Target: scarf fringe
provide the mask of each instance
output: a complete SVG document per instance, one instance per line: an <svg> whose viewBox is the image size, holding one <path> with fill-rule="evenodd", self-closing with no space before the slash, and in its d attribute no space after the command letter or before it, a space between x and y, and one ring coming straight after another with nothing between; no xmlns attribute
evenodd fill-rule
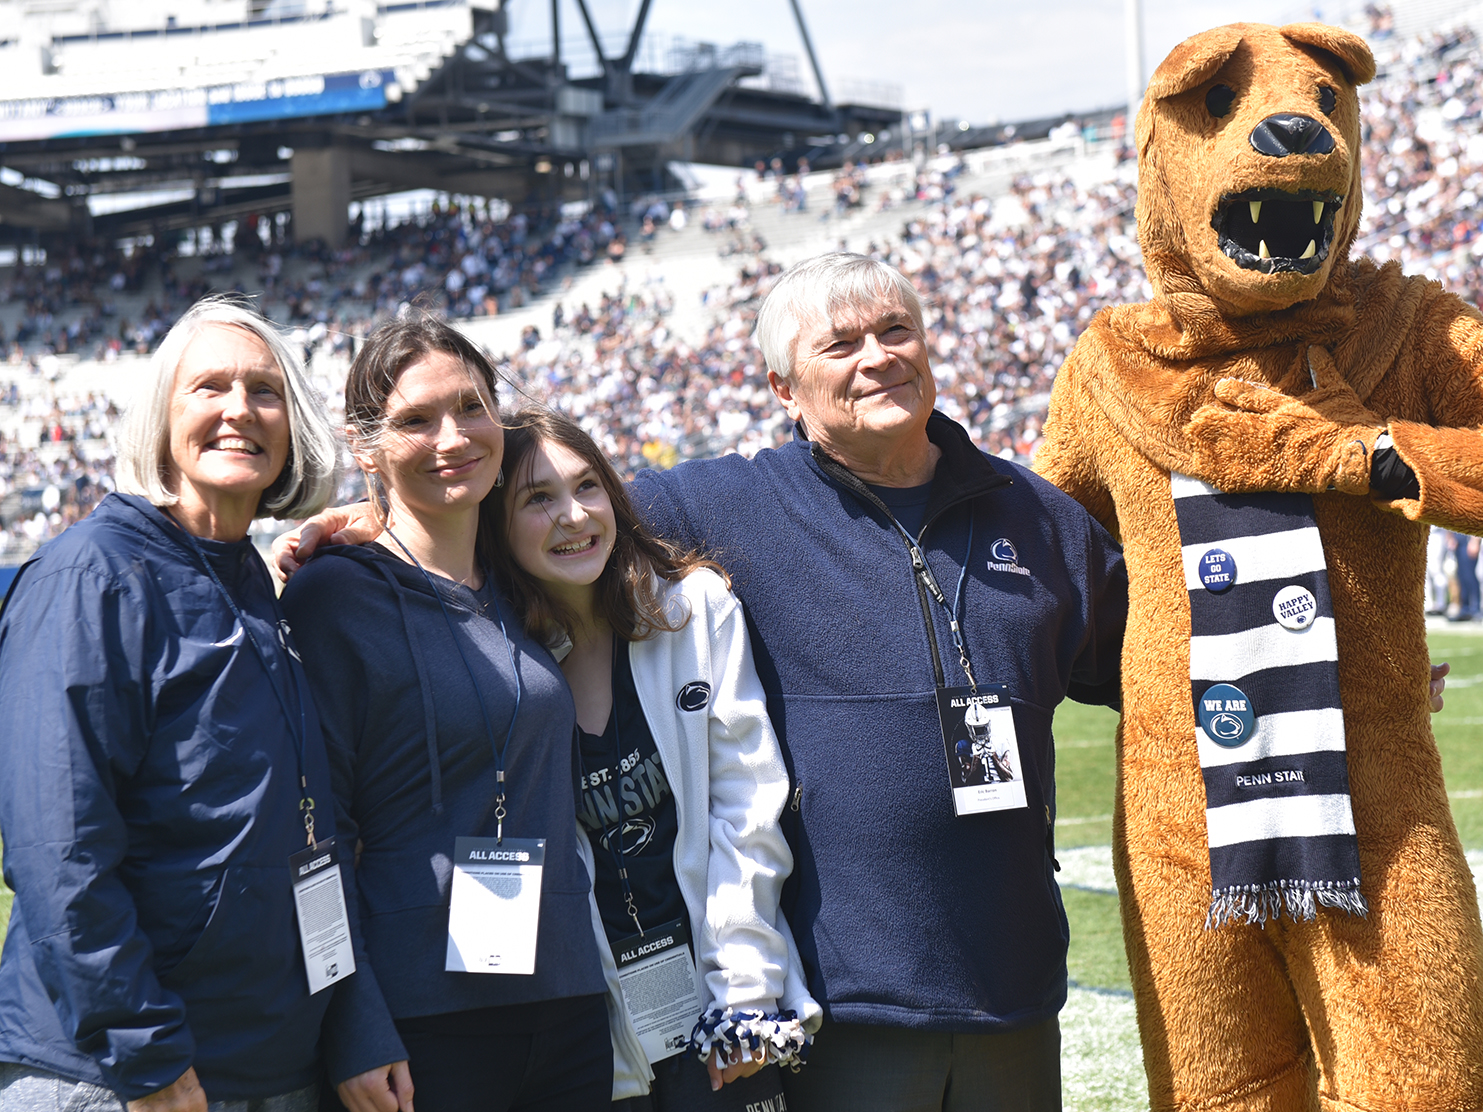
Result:
<svg viewBox="0 0 1483 1112"><path fill-rule="evenodd" d="M1368 907L1356 880L1335 882L1292 880L1282 880L1259 885L1240 885L1214 891L1204 928L1215 929L1229 923L1265 926L1268 920L1280 918L1285 913L1291 921L1310 921L1316 918L1318 906L1336 908L1354 916L1367 917Z"/></svg>
<svg viewBox="0 0 1483 1112"><path fill-rule="evenodd" d="M720 1049L724 1058L732 1050L743 1048L754 1055L758 1049L765 1049L767 1062L786 1066L794 1072L805 1062L813 1040L793 1011L774 1013L727 1009L711 1009L701 1016L691 1035L690 1048L701 1061L708 1060L713 1049Z"/></svg>

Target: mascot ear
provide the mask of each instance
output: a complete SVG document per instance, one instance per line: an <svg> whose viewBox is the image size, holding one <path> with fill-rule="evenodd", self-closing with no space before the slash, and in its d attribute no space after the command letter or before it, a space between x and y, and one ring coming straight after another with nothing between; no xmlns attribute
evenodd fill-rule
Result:
<svg viewBox="0 0 1483 1112"><path fill-rule="evenodd" d="M1145 96L1147 100L1159 100L1180 94L1196 87L1212 77L1235 51L1243 38L1239 26L1223 26L1191 37L1176 47L1157 68L1151 78Z"/></svg>
<svg viewBox="0 0 1483 1112"><path fill-rule="evenodd" d="M1294 45L1312 48L1333 56L1351 83L1357 86L1373 79L1376 69L1372 53L1363 40L1351 33L1336 27L1318 23L1289 24L1280 28L1281 35Z"/></svg>

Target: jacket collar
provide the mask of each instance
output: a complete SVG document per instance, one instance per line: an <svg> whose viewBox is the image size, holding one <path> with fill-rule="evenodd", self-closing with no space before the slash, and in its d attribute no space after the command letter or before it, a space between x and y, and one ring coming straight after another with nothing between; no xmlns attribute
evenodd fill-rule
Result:
<svg viewBox="0 0 1483 1112"><path fill-rule="evenodd" d="M923 532L941 512L956 504L1013 483L1012 475L1000 470L1000 465L976 447L964 427L935 410L929 417L926 430L929 440L942 451L934 475L923 528ZM804 423L800 419L794 426L794 440L806 447L815 466L825 476L871 505L877 504L866 484L809 438Z"/></svg>

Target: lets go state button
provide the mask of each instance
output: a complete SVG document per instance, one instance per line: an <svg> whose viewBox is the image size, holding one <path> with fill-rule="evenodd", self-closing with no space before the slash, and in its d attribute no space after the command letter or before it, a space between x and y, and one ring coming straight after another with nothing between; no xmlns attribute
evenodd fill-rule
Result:
<svg viewBox="0 0 1483 1112"><path fill-rule="evenodd" d="M1207 590L1216 594L1224 593L1236 584L1237 570L1235 561L1226 551L1216 548L1212 548L1201 555L1199 562L1199 574L1202 583Z"/></svg>

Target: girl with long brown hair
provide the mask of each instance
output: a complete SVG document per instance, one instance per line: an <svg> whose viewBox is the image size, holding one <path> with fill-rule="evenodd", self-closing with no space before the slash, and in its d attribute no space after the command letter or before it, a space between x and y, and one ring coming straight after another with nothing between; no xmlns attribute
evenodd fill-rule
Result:
<svg viewBox="0 0 1483 1112"><path fill-rule="evenodd" d="M622 981L609 1012L617 1060L614 1097L637 1110L742 1109L782 1096L779 1063L797 1066L818 1023L820 1008L808 994L779 898L793 858L778 824L790 785L752 659L743 611L718 565L654 537L639 520L616 473L590 436L561 413L532 408L517 414L506 431L504 507L493 557L528 635L566 651L561 664L575 700L582 769L579 820L592 843L595 869L594 901L608 945L603 964ZM672 971L685 962L689 977L660 978L652 970L666 961ZM659 983L669 984L672 998L654 999Z"/></svg>

